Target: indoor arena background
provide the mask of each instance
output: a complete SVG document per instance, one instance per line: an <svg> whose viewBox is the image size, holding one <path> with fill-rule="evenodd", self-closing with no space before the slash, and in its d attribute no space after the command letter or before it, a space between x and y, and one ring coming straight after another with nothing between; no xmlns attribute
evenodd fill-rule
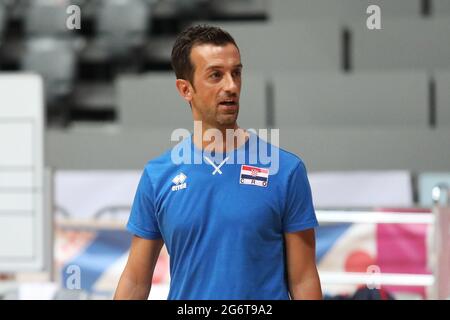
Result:
<svg viewBox="0 0 450 320"><path fill-rule="evenodd" d="M306 163L320 226L317 230L317 262L326 299L353 299L358 292L362 298L427 299L446 299L450 296L449 219L448 187L450 183L450 0L255 0L0 0L0 297L7 299L111 299L126 261L131 237L124 227L142 169L146 162L172 146L171 133L176 128L192 128L191 112L175 91L175 78L170 66L170 53L176 34L187 26L199 23L219 25L232 34L240 48L244 70L239 124L245 128L278 128L280 146L301 156ZM169 258L164 248L155 271L150 299L166 299L169 283ZM374 288L380 295L370 294Z"/></svg>

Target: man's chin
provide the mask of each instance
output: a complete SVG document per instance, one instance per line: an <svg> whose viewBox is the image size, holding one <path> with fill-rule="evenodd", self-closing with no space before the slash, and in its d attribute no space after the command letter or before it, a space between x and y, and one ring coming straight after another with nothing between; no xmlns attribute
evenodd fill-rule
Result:
<svg viewBox="0 0 450 320"><path fill-rule="evenodd" d="M237 114L228 114L226 115L222 115L217 119L217 123L222 126L233 127L236 125L237 119Z"/></svg>

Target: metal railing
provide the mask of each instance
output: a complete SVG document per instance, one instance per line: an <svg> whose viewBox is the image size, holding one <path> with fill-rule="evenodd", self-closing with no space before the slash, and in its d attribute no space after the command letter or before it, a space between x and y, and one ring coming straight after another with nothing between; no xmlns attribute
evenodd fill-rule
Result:
<svg viewBox="0 0 450 320"><path fill-rule="evenodd" d="M449 236L450 214L450 205L449 201L450 197L449 188L445 185L438 185L433 189L432 193L434 204L432 214L408 212L353 211L337 210L317 210L316 214L320 224L348 223L369 224L424 224L432 226L432 244L429 249L431 250L430 259L430 263L433 274L429 275L425 274L410 274L371 272L363 273L341 272L321 272L320 277L323 284L363 284L372 285L421 286L432 287L428 298L433 299L448 299L450 295L450 240Z"/></svg>

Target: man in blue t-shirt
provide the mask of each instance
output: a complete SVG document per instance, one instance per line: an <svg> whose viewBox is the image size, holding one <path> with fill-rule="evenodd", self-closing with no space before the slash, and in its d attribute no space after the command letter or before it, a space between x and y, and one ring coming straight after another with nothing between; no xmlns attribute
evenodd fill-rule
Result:
<svg viewBox="0 0 450 320"><path fill-rule="evenodd" d="M161 248L165 243L170 257L170 286L169 299L322 299L322 294L315 261L315 241L314 228L318 225L314 210L306 169L300 158L265 141L249 130L240 129L237 124L242 68L239 49L231 36L222 29L208 26L195 26L187 29L178 36L172 51L172 64L177 77L176 86L180 94L191 106L194 121L201 121L201 128L159 157L148 162L139 183L127 228L134 235L127 264L119 282L115 299L148 299L153 273ZM263 150L275 156L276 164L266 162ZM204 138L213 135L214 139Z"/></svg>

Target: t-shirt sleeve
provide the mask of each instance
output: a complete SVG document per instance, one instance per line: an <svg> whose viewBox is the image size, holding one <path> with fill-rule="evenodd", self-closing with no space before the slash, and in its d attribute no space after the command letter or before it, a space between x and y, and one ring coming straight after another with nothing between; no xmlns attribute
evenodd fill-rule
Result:
<svg viewBox="0 0 450 320"><path fill-rule="evenodd" d="M283 217L283 228L284 232L293 232L305 230L311 228L317 227L318 223L314 209L310 185L307 176L306 168L302 162L300 162L291 174L289 178L286 200L286 208Z"/></svg>
<svg viewBox="0 0 450 320"><path fill-rule="evenodd" d="M162 238L158 223L156 218L155 201L155 197L152 184L146 170L144 170L139 182L133 203L129 219L127 225L127 230L133 234L143 238L153 240Z"/></svg>

